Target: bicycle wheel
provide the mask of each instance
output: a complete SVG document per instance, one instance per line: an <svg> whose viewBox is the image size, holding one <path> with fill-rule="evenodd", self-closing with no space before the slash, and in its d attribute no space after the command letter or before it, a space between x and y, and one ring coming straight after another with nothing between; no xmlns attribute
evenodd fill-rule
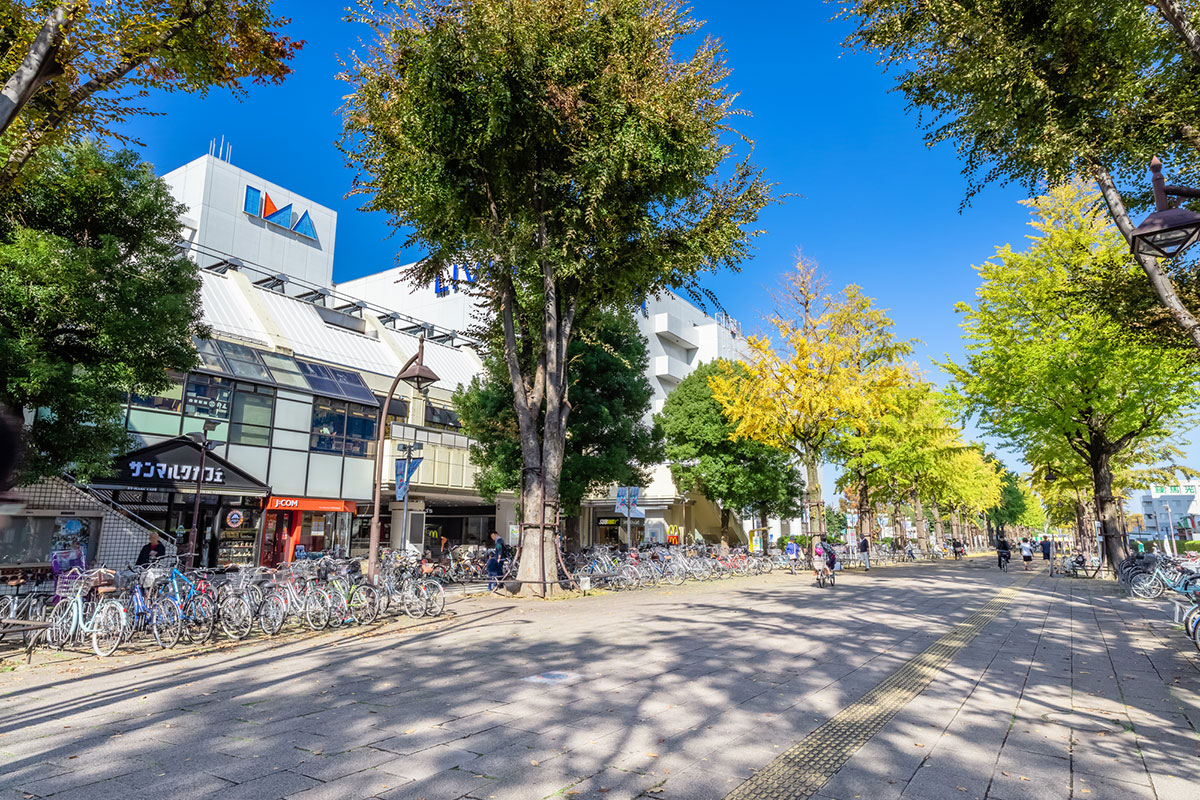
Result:
<svg viewBox="0 0 1200 800"><path fill-rule="evenodd" d="M682 584L686 578L686 569L678 565L673 565L667 568L665 578L670 585L674 586L678 586Z"/></svg>
<svg viewBox="0 0 1200 800"><path fill-rule="evenodd" d="M236 640L242 639L249 635L253 624L253 612L247 599L239 595L230 595L219 607L219 623L222 630L229 638Z"/></svg>
<svg viewBox="0 0 1200 800"><path fill-rule="evenodd" d="M364 584L354 587L349 603L349 607L357 623L365 625L371 624L379 615L379 593L375 588L369 585Z"/></svg>
<svg viewBox="0 0 1200 800"><path fill-rule="evenodd" d="M48 626L43 632L43 639L47 645L56 649L63 649L74 633L75 624L74 601L68 599L64 599L54 606L47 620Z"/></svg>
<svg viewBox="0 0 1200 800"><path fill-rule="evenodd" d="M260 628L265 635L272 636L278 633L282 626L287 613L286 601L277 593L272 592L266 595L259 607L258 612Z"/></svg>
<svg viewBox="0 0 1200 800"><path fill-rule="evenodd" d="M187 604L183 612L184 626L184 634L190 642L199 643L207 641L212 635L216 621L216 610L212 600L206 595L196 595Z"/></svg>
<svg viewBox="0 0 1200 800"><path fill-rule="evenodd" d="M114 601L109 601L100 605L92 618L91 631L92 648L98 657L107 657L113 654L124 638L125 615L121 606Z"/></svg>
<svg viewBox="0 0 1200 800"><path fill-rule="evenodd" d="M421 586L415 582L403 587L401 595L402 605L406 614L414 619L425 615L428 605L427 591Z"/></svg>
<svg viewBox="0 0 1200 800"><path fill-rule="evenodd" d="M333 627L339 627L349 621L351 617L351 613L347 599L339 589L331 589L326 595L329 601L329 616L327 625Z"/></svg>
<svg viewBox="0 0 1200 800"><path fill-rule="evenodd" d="M1183 624L1185 632L1188 636L1192 636L1198 622L1200 622L1200 605L1193 605L1185 614L1183 618Z"/></svg>
<svg viewBox="0 0 1200 800"><path fill-rule="evenodd" d="M178 606L171 600L167 598L161 598L152 606L152 627L156 643L163 649L169 649L177 644L182 634L183 628L182 616Z"/></svg>
<svg viewBox="0 0 1200 800"><path fill-rule="evenodd" d="M303 611L305 621L313 631L323 630L330 624L331 612L330 598L322 592L316 591L311 591L305 595Z"/></svg>
<svg viewBox="0 0 1200 800"><path fill-rule="evenodd" d="M423 581L422 583L427 595L426 609L425 614L432 617L440 616L444 609L445 603L445 592L443 587L438 583L434 581Z"/></svg>
<svg viewBox="0 0 1200 800"><path fill-rule="evenodd" d="M819 588L825 588L825 578L824 573L819 573L817 577L817 581Z"/></svg>
<svg viewBox="0 0 1200 800"><path fill-rule="evenodd" d="M1149 573L1141 572L1132 577L1130 581L1130 590L1136 596L1143 599L1155 599L1161 595L1164 589L1160 581L1153 575Z"/></svg>
<svg viewBox="0 0 1200 800"><path fill-rule="evenodd" d="M828 578L829 584L831 588L836 585L836 572L830 571Z"/></svg>

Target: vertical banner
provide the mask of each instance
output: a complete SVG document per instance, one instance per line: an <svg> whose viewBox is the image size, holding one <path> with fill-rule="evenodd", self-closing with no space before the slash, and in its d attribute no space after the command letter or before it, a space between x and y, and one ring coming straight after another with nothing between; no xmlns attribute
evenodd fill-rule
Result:
<svg viewBox="0 0 1200 800"><path fill-rule="evenodd" d="M406 498L412 478L424 459L422 458L415 458L408 461L397 459L396 464L395 491L396 489L395 498L398 502ZM407 463L407 472L405 467Z"/></svg>

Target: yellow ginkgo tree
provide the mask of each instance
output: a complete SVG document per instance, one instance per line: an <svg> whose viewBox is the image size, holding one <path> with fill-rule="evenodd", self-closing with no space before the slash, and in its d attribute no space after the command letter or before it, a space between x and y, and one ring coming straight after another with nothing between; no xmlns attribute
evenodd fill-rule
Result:
<svg viewBox="0 0 1200 800"><path fill-rule="evenodd" d="M769 337L749 336L745 371L726 370L709 379L713 394L734 426L734 438L747 438L790 451L806 467L806 504L811 532L823 532L825 526L819 468L838 430L863 428L888 411L888 398L894 388L909 380L910 371L902 361L913 349L909 342L895 339L892 320L854 284L832 295L813 264L800 259L785 280L778 310L769 320L778 333L775 345Z"/></svg>

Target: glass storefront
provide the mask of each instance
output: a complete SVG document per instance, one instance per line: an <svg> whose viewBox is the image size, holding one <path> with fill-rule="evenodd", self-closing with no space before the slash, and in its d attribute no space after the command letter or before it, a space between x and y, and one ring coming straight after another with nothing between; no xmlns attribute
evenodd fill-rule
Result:
<svg viewBox="0 0 1200 800"><path fill-rule="evenodd" d="M22 515L9 517L0 527L0 565L57 566L61 572L73 566L91 566L95 560L101 524L100 517L65 515Z"/></svg>

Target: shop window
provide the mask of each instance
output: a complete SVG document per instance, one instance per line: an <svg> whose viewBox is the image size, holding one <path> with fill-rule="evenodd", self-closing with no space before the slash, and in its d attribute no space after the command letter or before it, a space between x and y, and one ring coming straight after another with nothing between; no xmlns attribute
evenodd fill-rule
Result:
<svg viewBox="0 0 1200 800"><path fill-rule="evenodd" d="M345 455L356 457L374 457L377 440L378 431L377 427L379 414L377 409L350 403L347 410L345 441Z"/></svg>
<svg viewBox="0 0 1200 800"><path fill-rule="evenodd" d="M230 427L230 436L229 441L234 444L251 445L265 447L270 446L270 429L265 427L232 423Z"/></svg>
<svg viewBox="0 0 1200 800"><path fill-rule="evenodd" d="M394 397L386 402L382 396L377 396L376 398L381 408L386 409L384 413L385 434L390 438L393 424L403 424L407 422L410 407L408 401Z"/></svg>
<svg viewBox="0 0 1200 800"><path fill-rule="evenodd" d="M64 571L73 566L90 566L94 563L98 534L98 519L72 516L17 516L0 523L0 564L57 564Z"/></svg>
<svg viewBox="0 0 1200 800"><path fill-rule="evenodd" d="M172 382L170 386L158 393L151 395L145 395L133 393L129 395L130 406L137 408L144 408L179 413L182 407L183 385L181 380Z"/></svg>
<svg viewBox="0 0 1200 800"><path fill-rule="evenodd" d="M436 406L431 403L426 403L425 422L426 426L435 428L456 430L461 427L461 423L456 412L450 409Z"/></svg>
<svg viewBox="0 0 1200 800"><path fill-rule="evenodd" d="M238 391L234 392L231 422L240 424L257 426L269 428L271 424L272 409L274 402L272 394L265 392L251 392L243 391L239 385Z"/></svg>
<svg viewBox="0 0 1200 800"><path fill-rule="evenodd" d="M188 378L185 395L185 414L222 419L229 419L232 382L226 379L200 374L191 374Z"/></svg>
<svg viewBox="0 0 1200 800"><path fill-rule="evenodd" d="M310 450L316 452L324 452L341 454L343 452L346 424L346 403L320 398L314 398L311 429Z"/></svg>

